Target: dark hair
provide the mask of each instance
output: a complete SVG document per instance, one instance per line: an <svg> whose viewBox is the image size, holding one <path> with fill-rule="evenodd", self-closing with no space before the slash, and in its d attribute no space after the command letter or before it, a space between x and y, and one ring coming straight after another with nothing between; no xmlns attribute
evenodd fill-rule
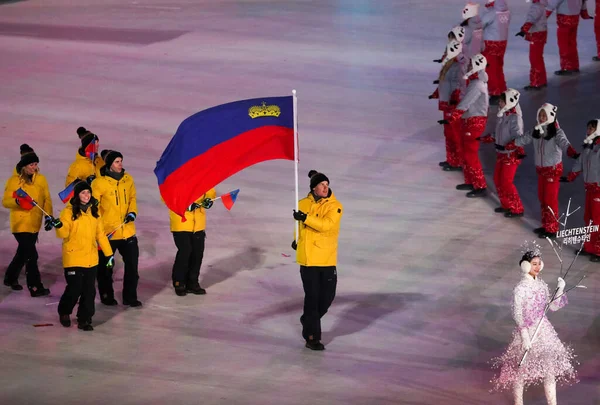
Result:
<svg viewBox="0 0 600 405"><path fill-rule="evenodd" d="M82 209L82 205L78 195L75 195L70 201L72 208L73 215L72 216L72 220L76 220L81 214ZM91 197L89 203L89 209L91 209L92 216L95 218L99 218L97 200L93 197Z"/></svg>
<svg viewBox="0 0 600 405"><path fill-rule="evenodd" d="M588 126L592 126L592 127L597 129L598 125L598 120L596 119L595 119L588 121L587 125L586 126L586 127Z"/></svg>
<svg viewBox="0 0 600 405"><path fill-rule="evenodd" d="M500 99L501 100L505 103L506 103L506 93L503 92L502 94L501 92Z"/></svg>
<svg viewBox="0 0 600 405"><path fill-rule="evenodd" d="M548 124L546 128L547 136L544 137L544 139L548 140L554 138L552 137L556 136L557 130L557 126L556 122L551 122L553 123Z"/></svg>
<svg viewBox="0 0 600 405"><path fill-rule="evenodd" d="M448 34L448 38L451 39L455 40L457 39L453 31L450 31Z"/></svg>

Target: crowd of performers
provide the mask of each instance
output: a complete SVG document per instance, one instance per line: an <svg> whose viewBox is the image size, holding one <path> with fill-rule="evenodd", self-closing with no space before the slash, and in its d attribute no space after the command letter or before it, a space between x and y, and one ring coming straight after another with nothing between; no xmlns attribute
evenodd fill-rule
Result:
<svg viewBox="0 0 600 405"><path fill-rule="evenodd" d="M138 212L136 190L133 178L123 167L123 155L115 150L104 150L98 155L99 137L81 126L77 131L80 142L74 161L67 170L65 186L72 186L72 193L64 200L66 204L58 217L54 217L52 200L46 178L39 170L39 157L29 145L23 144L20 149L21 156L11 176L6 182L2 203L10 212L10 228L19 246L5 273L3 284L18 292L23 289L18 280L21 270L25 266L27 287L32 297L47 296L51 291L43 285L38 266L37 239L42 223L46 232L55 229L57 238L62 239L62 260L67 284L58 306L60 323L66 327L72 326L70 316L78 302L77 318L78 328L88 332L94 329L91 323L95 311L96 281L101 302L108 306L118 305L113 287L114 252L120 252L124 266L122 304L131 307L143 306L137 294L139 276L138 269L139 250L135 224ZM184 296L189 293L199 295L207 293L199 284L199 273L203 257L206 221L205 210L210 209L217 192L212 188L187 208L184 223L176 213L170 212L171 228L177 252L172 271L173 287L177 295Z"/></svg>
<svg viewBox="0 0 600 405"><path fill-rule="evenodd" d="M459 190L465 190L470 198L486 196L487 186L478 153L481 144L493 143L497 152L497 159L493 180L501 204L494 211L510 218L523 216L524 209L514 182L516 170L526 156L524 147L532 143L538 182L538 195L541 207L541 226L533 231L542 238L555 238L558 230L558 199L560 182L571 182L582 173L586 196L584 223L600 224L600 123L597 117L586 122L586 137L575 148L558 122L558 107L546 102L538 109L534 127L526 131L519 102L521 95L516 89L507 88L502 69L510 16L505 0L488 0L481 17L478 4L468 3L462 11L464 22L450 30L438 79L433 82L439 86L429 99L438 99L438 108L443 114L443 119L437 122L443 125L446 145L446 160L439 163L444 171L463 171L464 182L455 187ZM576 46L577 18L589 18L585 0L534 1L520 32L531 43L530 50L532 57L531 83L525 89L538 89L546 85L545 67L537 65L539 47L534 41L542 41L541 50L546 39L546 18L556 9L559 23L558 34L561 53L561 69L557 74L571 74L579 70ZM582 253L589 255L591 261L600 262L600 239L597 232L592 234ZM484 135L491 103L498 102L496 129L492 135ZM574 161L571 172L563 176L563 152ZM538 38L539 31L545 33Z"/></svg>

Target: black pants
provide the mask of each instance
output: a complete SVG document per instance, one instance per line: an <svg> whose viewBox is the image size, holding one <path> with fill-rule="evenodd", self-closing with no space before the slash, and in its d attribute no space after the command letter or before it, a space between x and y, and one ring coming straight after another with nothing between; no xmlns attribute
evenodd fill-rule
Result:
<svg viewBox="0 0 600 405"><path fill-rule="evenodd" d="M200 231L196 232L172 232L175 244L178 249L173 267L172 273L173 285L186 286L190 287L199 285L199 275L204 253L206 235L205 231Z"/></svg>
<svg viewBox="0 0 600 405"><path fill-rule="evenodd" d="M109 241L114 254L118 251L120 253L124 263L124 271L122 297L123 301L129 302L133 302L137 300L137 289L139 277L138 270L139 249L138 244L137 237L134 236L127 239L113 240ZM98 285L98 291L102 299L114 298L113 279L113 269L106 269L107 259L101 251L99 251L99 263L97 275Z"/></svg>
<svg viewBox="0 0 600 405"><path fill-rule="evenodd" d="M88 268L76 267L70 267L64 269L67 284L58 306L58 311L59 315L70 315L79 299L79 304L77 314L78 322L90 322L95 312L95 305L94 301L96 293L95 284L96 275L97 271L97 267Z"/></svg>
<svg viewBox="0 0 600 405"><path fill-rule="evenodd" d="M301 321L303 327L302 334L305 340L309 340L312 335L312 340L321 341L321 325L320 320L327 312L335 297L337 282L337 272L335 266L325 267L312 267L300 266L300 272L305 293L304 304L304 309Z"/></svg>
<svg viewBox="0 0 600 405"><path fill-rule="evenodd" d="M17 283L21 270L25 264L26 268L26 278L28 288L40 287L42 286L40 274L37 262L38 260L38 255L36 247L36 243L38 239L38 233L13 233L14 236L18 243L17 251L6 271L4 279L5 284L13 284Z"/></svg>

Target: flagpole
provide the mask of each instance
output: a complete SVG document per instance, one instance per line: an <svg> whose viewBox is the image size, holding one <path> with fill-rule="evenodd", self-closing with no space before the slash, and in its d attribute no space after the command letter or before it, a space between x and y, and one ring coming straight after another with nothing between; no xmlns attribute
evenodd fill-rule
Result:
<svg viewBox="0 0 600 405"><path fill-rule="evenodd" d="M299 146L298 141L298 131L297 108L297 100L296 89L292 90L293 100L293 114L294 136L294 158L295 180L295 209L297 212L299 208L298 206L299 196L298 163ZM299 234L299 226L298 221L295 221L295 228L296 242L298 242Z"/></svg>

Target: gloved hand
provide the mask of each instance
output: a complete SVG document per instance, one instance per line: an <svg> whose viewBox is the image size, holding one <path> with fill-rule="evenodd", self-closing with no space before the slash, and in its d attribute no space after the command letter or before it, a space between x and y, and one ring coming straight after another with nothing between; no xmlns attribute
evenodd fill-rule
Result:
<svg viewBox="0 0 600 405"><path fill-rule="evenodd" d="M434 99L434 95L432 95L434 94L430 95L429 94L428 99Z"/></svg>
<svg viewBox="0 0 600 405"><path fill-rule="evenodd" d="M588 19L592 20L593 18L593 17L589 15L588 10L582 10L580 13L581 18L584 19Z"/></svg>
<svg viewBox="0 0 600 405"><path fill-rule="evenodd" d="M187 209L187 211L191 212L195 210L196 209L201 208L201 205L195 202L194 201Z"/></svg>
<svg viewBox="0 0 600 405"><path fill-rule="evenodd" d="M515 36L518 36L525 37L525 35L526 33L522 31L518 32Z"/></svg>
<svg viewBox="0 0 600 405"><path fill-rule="evenodd" d="M436 121L439 122L437 123L441 125L446 124L450 124L450 122L448 120L444 119Z"/></svg>
<svg viewBox="0 0 600 405"><path fill-rule="evenodd" d="M136 213L132 212L129 212L126 216L124 220L125 225L126 224L135 221L136 217Z"/></svg>
<svg viewBox="0 0 600 405"><path fill-rule="evenodd" d="M527 328L523 328L520 332L521 337L522 341L522 347L524 351L531 349L532 343L531 345L531 340Z"/></svg>
<svg viewBox="0 0 600 405"><path fill-rule="evenodd" d="M442 63L442 59L434 59L433 62L440 63Z"/></svg>
<svg viewBox="0 0 600 405"><path fill-rule="evenodd" d="M564 291L566 284L564 280L560 277L558 277L557 284L558 291L557 292L556 297L558 297L562 295Z"/></svg>
<svg viewBox="0 0 600 405"><path fill-rule="evenodd" d="M114 268L114 256L112 255L107 258L106 268L109 269L109 270Z"/></svg>
<svg viewBox="0 0 600 405"><path fill-rule="evenodd" d="M296 211L294 210L293 216L295 220L303 222L306 220L307 216L307 214L301 211Z"/></svg>
<svg viewBox="0 0 600 405"><path fill-rule="evenodd" d="M523 154L518 154L516 155L517 159L521 160L525 159L527 155Z"/></svg>
<svg viewBox="0 0 600 405"><path fill-rule="evenodd" d="M495 143L495 148L496 150L505 151L506 149L504 145L496 144Z"/></svg>
<svg viewBox="0 0 600 405"><path fill-rule="evenodd" d="M52 222L52 226L56 229L58 229L62 228L63 224L58 218L54 218Z"/></svg>
<svg viewBox="0 0 600 405"><path fill-rule="evenodd" d="M580 153L574 153L570 156L568 157L571 157L573 159L577 159L580 155Z"/></svg>
<svg viewBox="0 0 600 405"><path fill-rule="evenodd" d="M458 105L458 101L456 100L450 100L449 103L449 105Z"/></svg>
<svg viewBox="0 0 600 405"><path fill-rule="evenodd" d="M569 182L568 177L566 176L561 176L559 180L561 182Z"/></svg>
<svg viewBox="0 0 600 405"><path fill-rule="evenodd" d="M44 227L45 231L50 231L52 228L52 223L54 219L54 218L50 216L46 216L45 218Z"/></svg>
<svg viewBox="0 0 600 405"><path fill-rule="evenodd" d="M294 240L291 245L291 246L293 250L297 250L297 244L296 240Z"/></svg>
<svg viewBox="0 0 600 405"><path fill-rule="evenodd" d="M88 185L92 185L91 184L96 177L95 175L91 175L86 178L86 183L87 181Z"/></svg>
<svg viewBox="0 0 600 405"><path fill-rule="evenodd" d="M201 203L201 206L206 209L210 209L213 205L214 202L209 198L205 198Z"/></svg>
<svg viewBox="0 0 600 405"><path fill-rule="evenodd" d="M439 84L439 80L435 80L434 79L433 84Z"/></svg>
<svg viewBox="0 0 600 405"><path fill-rule="evenodd" d="M489 134L486 135L482 137L480 137L475 138L475 140L480 141L483 143L494 143L495 140L493 136Z"/></svg>

